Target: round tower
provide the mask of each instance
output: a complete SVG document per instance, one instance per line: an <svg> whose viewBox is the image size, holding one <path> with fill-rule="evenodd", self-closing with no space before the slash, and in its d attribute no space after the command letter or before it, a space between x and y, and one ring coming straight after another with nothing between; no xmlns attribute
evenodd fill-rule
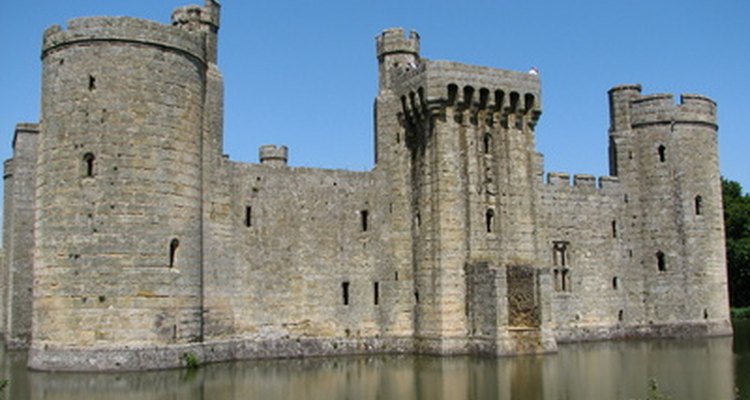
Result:
<svg viewBox="0 0 750 400"><path fill-rule="evenodd" d="M45 31L43 50L42 126L38 150L35 274L32 351L28 362L32 368L64 370L74 364L77 369L141 369L138 349L194 342L202 340L201 235L201 139L206 72L209 61L203 35L149 21L127 18L84 18L71 21L66 31L56 26ZM107 353L105 348L129 348L129 352ZM178 360L170 360L161 366L171 366ZM158 360L152 360L151 367L159 367Z"/></svg>
<svg viewBox="0 0 750 400"><path fill-rule="evenodd" d="M382 91L391 87L392 76L395 74L408 71L417 68L419 62L420 42L419 34L415 31L411 31L408 37L405 36L405 32L403 28L391 28L383 31L381 35L376 38L377 56L379 64L379 76L380 90Z"/></svg>
<svg viewBox="0 0 750 400"><path fill-rule="evenodd" d="M637 98L630 101L630 123L634 140L632 157L636 163L642 226L641 256L644 268L646 300L646 317L649 321L668 325L675 321L697 321L708 330L707 334L724 334L732 331L729 325L720 174L718 156L716 104L706 97L697 95L683 95L677 105L670 94L657 94Z"/></svg>

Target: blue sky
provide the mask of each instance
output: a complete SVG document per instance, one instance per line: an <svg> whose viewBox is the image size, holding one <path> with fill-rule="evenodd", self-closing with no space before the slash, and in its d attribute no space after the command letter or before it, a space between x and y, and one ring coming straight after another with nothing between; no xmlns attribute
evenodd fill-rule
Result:
<svg viewBox="0 0 750 400"><path fill-rule="evenodd" d="M220 64L226 83L225 150L232 159L255 162L260 144L284 144L290 147L291 165L366 170L373 166L372 107L377 88L377 68L373 38L387 27L400 26L420 32L423 57L525 71L536 65L541 71L544 113L537 128L537 145L546 156L546 170L607 175L608 88L622 83L641 83L644 93L702 93L719 103L721 163L722 173L750 190L750 133L750 2L743 0L600 0L596 1L416 0L312 0L272 1L224 0L220 44ZM38 120L39 110L41 34L46 27L79 16L102 15L129 15L168 23L172 8L190 3L182 0L51 0L5 1L0 19L0 54L4 54L0 86L0 157L8 159L15 122Z"/></svg>

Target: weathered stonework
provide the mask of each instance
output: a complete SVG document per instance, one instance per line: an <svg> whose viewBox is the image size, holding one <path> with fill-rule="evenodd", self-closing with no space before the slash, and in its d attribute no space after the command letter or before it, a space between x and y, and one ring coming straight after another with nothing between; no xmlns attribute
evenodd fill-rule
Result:
<svg viewBox="0 0 750 400"><path fill-rule="evenodd" d="M223 81L216 64L220 4L207 0L205 6L180 7L173 15L173 27L131 18L83 18L46 30L44 37L41 123L17 126L13 158L5 162L5 184L1 327L9 346L30 346L29 367L46 370L127 370L178 367L189 352L206 362L241 359L363 353L510 354L553 352L560 342L628 337L730 335L714 102L702 96L684 95L679 105L668 95L642 95L638 85L611 89L610 177L596 177L544 172L542 155L536 152L534 128L542 112L539 75L421 58L419 35L389 28L376 39L381 84L376 100L376 167L368 172L289 167L287 147L262 146L259 164L237 163L222 156Z"/></svg>

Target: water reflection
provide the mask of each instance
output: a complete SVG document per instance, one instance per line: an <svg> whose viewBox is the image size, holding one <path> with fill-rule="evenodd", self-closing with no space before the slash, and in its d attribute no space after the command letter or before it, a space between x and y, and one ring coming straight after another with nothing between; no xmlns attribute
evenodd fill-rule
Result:
<svg viewBox="0 0 750 400"><path fill-rule="evenodd" d="M89 374L26 372L24 353L4 354L2 373L10 382L5 398L50 400L109 399L117 400L184 399L373 399L627 399L646 398L649 379L656 378L665 393L676 399L733 399L736 385L745 393L750 393L750 325L744 324L737 332L734 348L732 338L678 341L645 341L588 343L562 346L557 355L508 358L383 356L260 361L229 363L205 366L196 371L178 370L141 373Z"/></svg>

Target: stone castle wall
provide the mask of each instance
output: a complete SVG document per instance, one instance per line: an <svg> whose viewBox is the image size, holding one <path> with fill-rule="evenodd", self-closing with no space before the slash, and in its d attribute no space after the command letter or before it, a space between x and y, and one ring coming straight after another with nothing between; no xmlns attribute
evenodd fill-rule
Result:
<svg viewBox="0 0 750 400"><path fill-rule="evenodd" d="M716 136L716 104L701 95L684 95L678 105L667 95L642 95L639 86L620 86L611 90L610 171L609 177L545 173L543 156L536 151L535 126L543 110L539 75L421 58L419 34L389 28L375 39L381 81L375 104L376 168L367 172L290 167L287 147L261 146L259 164L234 162L223 156L223 80L216 63L220 5L209 0L204 5L179 8L173 15L173 27L130 18L84 18L44 32L41 125L18 125L12 160L6 160L1 328L10 345L31 346L29 366L49 370L118 370L177 367L188 352L204 361L374 352L505 355L556 351L558 342L637 336L717 335L730 333Z"/></svg>

